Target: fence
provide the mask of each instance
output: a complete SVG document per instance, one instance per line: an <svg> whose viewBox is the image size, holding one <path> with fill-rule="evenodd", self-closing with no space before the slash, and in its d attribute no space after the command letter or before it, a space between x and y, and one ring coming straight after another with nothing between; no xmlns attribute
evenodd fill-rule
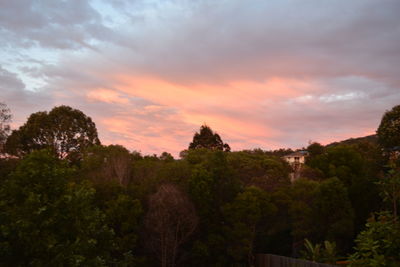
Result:
<svg viewBox="0 0 400 267"><path fill-rule="evenodd" d="M281 256L269 254L257 254L256 257L256 267L337 267L337 265L333 265L320 263L310 262L312 261L303 260L292 258Z"/></svg>

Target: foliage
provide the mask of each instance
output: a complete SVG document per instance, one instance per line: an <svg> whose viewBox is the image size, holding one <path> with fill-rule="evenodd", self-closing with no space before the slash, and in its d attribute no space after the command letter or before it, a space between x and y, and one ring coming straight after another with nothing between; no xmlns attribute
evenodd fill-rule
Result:
<svg viewBox="0 0 400 267"><path fill-rule="evenodd" d="M309 144L309 156L301 171L301 178L292 183L289 179L290 166L280 157L293 151L289 149L270 151L256 149L226 153L227 149L220 137L207 126L203 126L194 138L190 149L183 151L179 160L165 151L160 155L142 155L138 152L130 152L121 145L100 146L93 122L81 112L62 106L47 112L34 113L6 142L22 158L0 158L0 266L41 266L45 264L58 266L156 266L158 258L163 266L252 266L255 253L267 253L297 257L305 245L307 258L333 264L337 257L350 252L354 236L364 230L358 237L356 252L352 257L354 264L370 266L381 261L389 266L398 264L399 232L394 216L387 215L369 221L365 230L365 221L371 213L383 206L379 194L396 210L398 202L398 169L387 170L379 145L365 138L336 143L325 147L317 143ZM47 151L35 151L47 147Z"/></svg>
<svg viewBox="0 0 400 267"><path fill-rule="evenodd" d="M292 224L292 234L296 247L300 245L301 246L304 239L308 237L314 237L315 233L314 229L315 223L313 219L314 215L314 211L313 208L315 204L315 200L318 193L318 189L319 185L318 182L302 179L298 179L293 185L291 189L291 202L289 208L289 214L291 218Z"/></svg>
<svg viewBox="0 0 400 267"><path fill-rule="evenodd" d="M313 245L311 241L310 241L306 238L304 241L304 246L306 250L304 251L303 252L302 250L303 258L314 262L320 262L320 261L322 257L321 248L321 244L317 244Z"/></svg>
<svg viewBox="0 0 400 267"><path fill-rule="evenodd" d="M392 148L396 146L400 146L400 105L393 107L390 111L386 111L382 118L379 126L377 132L379 142L383 147L388 149Z"/></svg>
<svg viewBox="0 0 400 267"><path fill-rule="evenodd" d="M269 195L264 191L256 187L249 187L237 195L233 202L224 205L223 210L224 216L226 219L226 225L225 230L229 239L228 238L227 253L238 262L247 262L251 267L254 263L254 243L257 236L263 229L269 225L268 223L276 212L276 208L272 203Z"/></svg>
<svg viewBox="0 0 400 267"><path fill-rule="evenodd" d="M82 170L88 178L95 182L104 182L115 181L122 185L127 185L130 179L132 168L132 157L127 149L120 145L115 145L103 146L99 145L91 147L86 151L82 164Z"/></svg>
<svg viewBox="0 0 400 267"><path fill-rule="evenodd" d="M320 144L321 143L313 142L307 148L308 155L308 159L311 159L316 157L325 153L325 147Z"/></svg>
<svg viewBox="0 0 400 267"><path fill-rule="evenodd" d="M25 158L19 165L16 170L5 183L1 189L0 214L1 225L0 232L0 258L3 264L10 266L41 266L45 265L58 266L66 265L71 266L104 266L109 258L107 250L111 245L112 232L103 224L104 216L100 211L93 206L94 190L84 183L68 182L74 170L67 167L65 163L55 158L47 151L38 151Z"/></svg>
<svg viewBox="0 0 400 267"><path fill-rule="evenodd" d="M60 106L52 109L49 113L45 112L37 112L30 115L26 123L17 130L14 130L7 140L6 145L6 151L14 155L21 156L25 155L33 151L43 149L51 149L61 159L67 158L72 161L80 160L85 149L93 145L100 144L97 133L96 126L92 120L82 112L67 106Z"/></svg>
<svg viewBox="0 0 400 267"><path fill-rule="evenodd" d="M307 238L316 241L321 242L325 240L331 240L340 245L343 252L349 249L349 245L353 236L353 228L354 216L352 207L348 197L347 189L339 179L335 178L331 178L322 182L318 182L302 179L296 181L291 189L291 203L289 208L289 212L292 222L292 234L296 248L302 246L303 240Z"/></svg>
<svg viewBox="0 0 400 267"><path fill-rule="evenodd" d="M140 202L129 194L120 193L115 198L108 200L104 211L105 215L105 221L110 228L114 231L115 235L113 240L114 242L114 249L111 251L112 255L113 261L120 264L124 262L130 266L139 260L134 256L137 252L139 243L139 233L141 229L141 223L143 212L142 206ZM127 259L126 255L130 255L131 256Z"/></svg>
<svg viewBox="0 0 400 267"><path fill-rule="evenodd" d="M400 265L400 224L396 222L390 213L386 212L382 212L376 214L370 218L366 225L366 229L359 234L356 239L356 246L355 248L356 252L350 256L351 266L369 266L374 267L383 266L394 267Z"/></svg>
<svg viewBox="0 0 400 267"><path fill-rule="evenodd" d="M223 143L222 139L221 138L218 134L213 132L213 131L210 127L206 125L202 125L199 132L196 132L194 136L192 141L189 146L189 149L193 149L204 148L214 150L220 150L229 152L230 151L230 147L227 143Z"/></svg>
<svg viewBox="0 0 400 267"><path fill-rule="evenodd" d="M387 175L380 180L378 184L381 186L381 194L383 198L383 200L389 204L395 220L397 219L398 211L398 206L400 199L400 168L395 166L391 166L393 167L388 171Z"/></svg>
<svg viewBox="0 0 400 267"><path fill-rule="evenodd" d="M312 242L305 238L304 243L305 250L302 251L303 258L314 262L324 263L335 264L338 258L337 255L336 248L336 244L325 240L323 243L324 246L321 246L321 244L312 244Z"/></svg>
<svg viewBox="0 0 400 267"><path fill-rule="evenodd" d="M354 225L354 212L349 199L347 190L343 183L338 178L332 178L322 182L319 186L315 199L314 213L313 220L319 222L313 226L317 240L325 240L323 239L333 240L338 244L342 250L349 249L349 245L353 237Z"/></svg>
<svg viewBox="0 0 400 267"><path fill-rule="evenodd" d="M187 159L191 163L192 173L187 182L188 193L194 204L197 210L199 217L198 235L196 236L197 242L194 243L192 255L194 262L198 265L204 265L217 264L224 265L229 264L226 252L227 237L223 230L224 225L223 206L228 203L233 201L241 188L239 181L233 174L227 160L227 153L220 151L216 151L201 149L197 150L190 150Z"/></svg>
<svg viewBox="0 0 400 267"><path fill-rule="evenodd" d="M149 197L149 208L145 218L145 224L148 236L147 237L148 246L155 252L163 267L170 266L175 266L176 260L178 256L180 246L189 238L196 228L198 220L194 207L185 194L172 184L165 184L160 186L157 192Z"/></svg>
<svg viewBox="0 0 400 267"><path fill-rule="evenodd" d="M280 187L290 185L289 174L290 167L282 159L257 151L242 151L238 152L232 152L226 155L228 163L232 168L235 174L245 186L257 186L268 191L273 191Z"/></svg>
<svg viewBox="0 0 400 267"><path fill-rule="evenodd" d="M378 187L375 183L378 181L379 171L378 167L373 163L378 160L375 156L376 151L374 147L369 147L365 145L359 146L338 145L327 148L325 153L310 159L306 164L311 167L322 172L325 178L329 178L336 177L342 182L347 189L348 195L355 213L355 227L357 230L361 229L369 215L369 213L378 209L379 197ZM360 152L364 148L370 149L369 157Z"/></svg>

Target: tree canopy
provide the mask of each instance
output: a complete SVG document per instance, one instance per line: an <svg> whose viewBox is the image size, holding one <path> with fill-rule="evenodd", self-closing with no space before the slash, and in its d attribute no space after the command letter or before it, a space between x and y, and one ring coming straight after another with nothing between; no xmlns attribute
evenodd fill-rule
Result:
<svg viewBox="0 0 400 267"><path fill-rule="evenodd" d="M396 146L400 146L400 105L397 105L383 115L381 122L377 130L378 140L381 145L386 148L392 148Z"/></svg>
<svg viewBox="0 0 400 267"><path fill-rule="evenodd" d="M26 123L17 130L14 130L7 140L6 145L6 150L11 154L21 156L36 150L47 148L52 150L60 158L80 158L84 150L90 146L100 144L95 123L81 111L67 106L59 106L54 108L49 112L38 112L31 114Z"/></svg>
<svg viewBox="0 0 400 267"><path fill-rule="evenodd" d="M352 266L399 266L399 219L396 211L399 204L400 167L386 157L377 141L363 138L326 145L314 143L308 147L309 155L296 181L289 180L292 169L282 156L293 151L289 149L266 151L260 149L226 152L228 147L210 127L203 125L181 158L175 159L167 152L157 155L143 155L138 152L132 152L120 145L99 146L95 124L81 112L62 105L48 112L38 112L31 115L26 123L8 138L7 143L19 157L0 156L0 266L99 266L252 266L255 261L254 255L265 253L296 257L305 249L308 253L306 258L326 263L334 263L337 259L353 253L350 259ZM365 226L366 219L373 213L377 214ZM79 164L71 164L71 159L79 159Z"/></svg>
<svg viewBox="0 0 400 267"><path fill-rule="evenodd" d="M214 150L230 151L230 146L226 143L224 143L219 135L213 131L210 127L206 125L202 125L199 132L196 132L194 136L192 141L189 146L189 149L193 149L204 148Z"/></svg>
<svg viewBox="0 0 400 267"><path fill-rule="evenodd" d="M103 224L104 217L100 210L93 206L94 190L84 183L73 183L69 180L73 174L73 170L46 150L34 152L22 160L16 170L4 183L0 189L0 219L1 223L0 232L0 266L7 266L104 266L108 253L107 249L112 245L112 230Z"/></svg>

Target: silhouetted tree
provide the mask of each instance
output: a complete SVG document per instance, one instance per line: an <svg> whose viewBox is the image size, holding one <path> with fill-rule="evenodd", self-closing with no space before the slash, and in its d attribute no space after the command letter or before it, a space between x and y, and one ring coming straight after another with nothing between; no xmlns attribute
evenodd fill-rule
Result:
<svg viewBox="0 0 400 267"><path fill-rule="evenodd" d="M215 150L220 150L229 152L230 151L230 147L227 143L223 143L222 139L221 138L218 134L213 132L213 131L210 127L206 125L202 125L199 132L194 134L193 141L189 144L189 149L194 149L203 148Z"/></svg>
<svg viewBox="0 0 400 267"><path fill-rule="evenodd" d="M391 111L386 111L382 118L381 122L377 130L378 140L381 145L386 148L392 148L396 146L400 146L400 105L393 107Z"/></svg>
<svg viewBox="0 0 400 267"><path fill-rule="evenodd" d="M22 156L35 150L45 149L43 148L51 149L60 158L76 159L81 157L83 152L88 146L100 144L95 124L90 118L80 111L67 106L60 106L52 109L49 113L45 112L38 112L31 114L26 123L17 130L14 130L7 140L6 145L6 151L15 155Z"/></svg>
<svg viewBox="0 0 400 267"><path fill-rule="evenodd" d="M311 158L313 158L324 153L325 152L325 148L320 143L314 142L307 147L308 154L309 153L308 157Z"/></svg>

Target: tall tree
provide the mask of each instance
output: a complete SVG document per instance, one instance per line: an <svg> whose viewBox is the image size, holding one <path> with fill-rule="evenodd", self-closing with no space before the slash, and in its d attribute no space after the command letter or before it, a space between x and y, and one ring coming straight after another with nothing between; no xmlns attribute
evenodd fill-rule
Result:
<svg viewBox="0 0 400 267"><path fill-rule="evenodd" d="M11 174L9 178L0 189L0 266L104 266L108 256L108 250L112 245L111 241L112 233L104 222L104 216L93 204L95 191L85 183L73 183L70 179L74 169L68 167L64 162L54 157L54 155L45 150L34 152L22 160L15 172Z"/></svg>
<svg viewBox="0 0 400 267"><path fill-rule="evenodd" d="M131 155L128 150L124 147L120 145L115 145L103 146L94 146L88 149L83 159L82 164L82 171L86 174L88 178L95 182L106 182L115 181L121 185L127 185L130 179L131 172L132 166L132 159Z"/></svg>
<svg viewBox="0 0 400 267"><path fill-rule="evenodd" d="M150 197L149 204L149 209L145 219L145 225L147 230L148 236L147 238L149 246L155 251L163 267L170 266L175 266L180 246L189 238L196 228L198 219L193 205L185 194L175 186L171 184L165 184L160 186L157 192Z"/></svg>
<svg viewBox="0 0 400 267"><path fill-rule="evenodd" d="M378 139L380 144L384 147L388 149L392 148L396 146L400 146L400 105L393 107L390 111L386 111L382 118L381 122L377 130Z"/></svg>
<svg viewBox="0 0 400 267"><path fill-rule="evenodd" d="M10 131L10 126L9 124L11 120L11 115L10 110L7 106L7 105L1 102L0 103L0 152L2 152L2 149L5 142Z"/></svg>
<svg viewBox="0 0 400 267"><path fill-rule="evenodd" d="M230 151L230 147L227 143L223 143L223 142L220 136L212 130L209 126L205 125L202 125L199 132L194 134L193 141L189 144L189 149L194 149L203 148L215 150Z"/></svg>
<svg viewBox="0 0 400 267"><path fill-rule="evenodd" d="M388 203L391 207L390 209L392 210L394 220L397 220L398 211L398 207L400 199L400 168L395 166L395 164L392 164L392 169L388 171L387 175L384 177L379 181L379 185L381 186L381 194L383 198L384 201Z"/></svg>
<svg viewBox="0 0 400 267"><path fill-rule="evenodd" d="M354 212L349 199L347 189L341 181L337 178L331 178L322 182L319 186L313 207L313 221L318 222L313 228L316 237L318 241L328 240L331 241L335 241L343 251L350 248L351 241L353 237L354 223L353 225L354 217Z"/></svg>
<svg viewBox="0 0 400 267"><path fill-rule="evenodd" d="M227 253L238 262L242 262L245 263L247 259L248 266L254 266L254 252L255 240L259 233L267 227L270 220L275 214L276 208L271 202L269 195L264 191L256 187L247 187L243 192L238 194L233 202L228 203L223 207L223 211L225 219L225 231L229 237L229 241L227 243Z"/></svg>
<svg viewBox="0 0 400 267"><path fill-rule="evenodd" d="M51 149L60 158L78 159L82 156L82 152L88 147L92 145L100 144L95 124L90 118L80 111L67 106L59 106L52 109L49 113L45 112L38 112L31 114L26 123L17 130L14 130L7 140L6 147L7 152L15 155L22 156L35 150L39 150L45 148Z"/></svg>

